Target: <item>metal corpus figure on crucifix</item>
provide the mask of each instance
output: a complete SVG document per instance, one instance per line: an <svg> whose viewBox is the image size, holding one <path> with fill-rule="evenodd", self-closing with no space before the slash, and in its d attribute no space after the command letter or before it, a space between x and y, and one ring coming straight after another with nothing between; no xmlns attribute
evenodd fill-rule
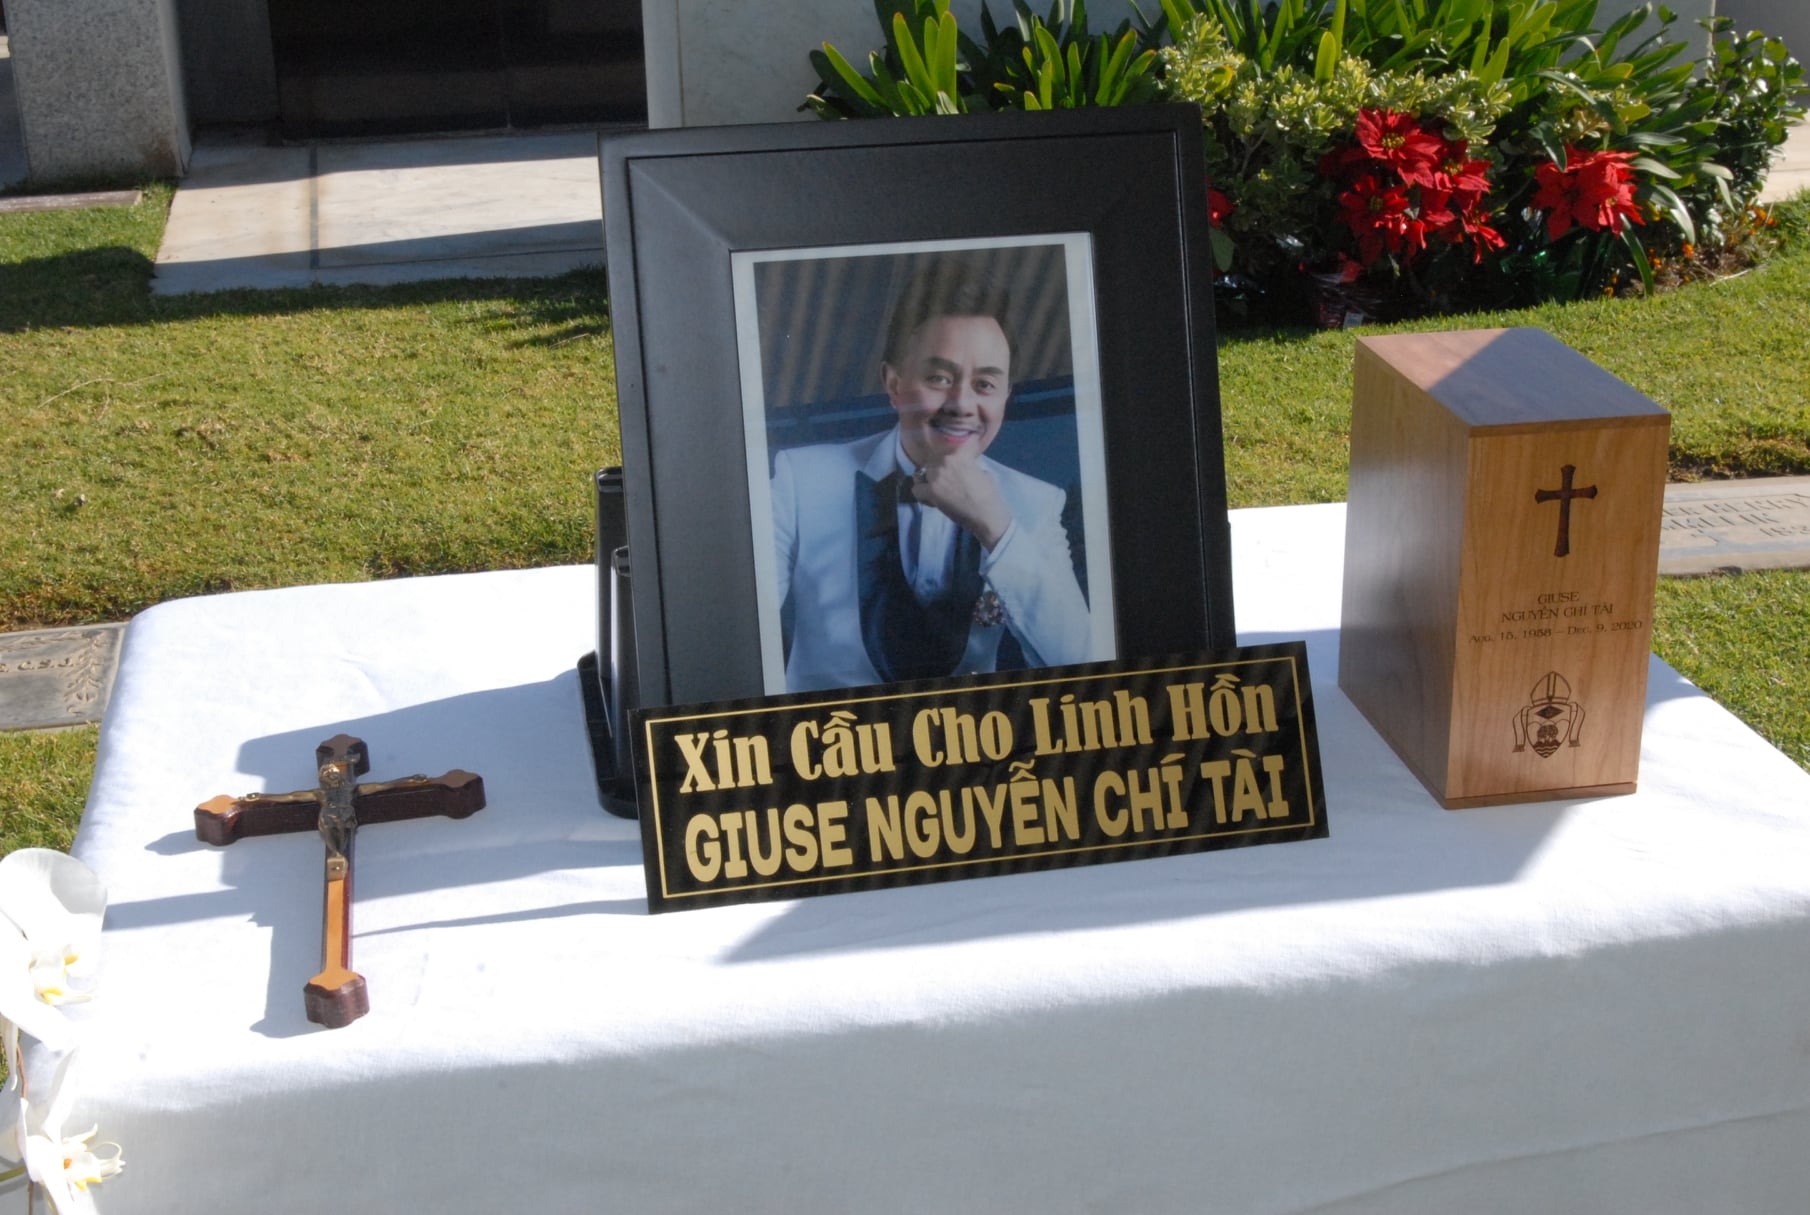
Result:
<svg viewBox="0 0 1810 1215"><path fill-rule="evenodd" d="M352 850L355 832L360 825L436 816L464 819L486 805L482 777L456 769L434 779L421 775L394 781L358 785L355 778L370 770L365 742L341 733L316 747L319 788L275 795L217 796L195 808L196 835L204 842L224 847L243 837L319 829L326 847L322 970L303 987L306 1018L329 1028L343 1027L370 1010L364 977L351 969Z"/></svg>

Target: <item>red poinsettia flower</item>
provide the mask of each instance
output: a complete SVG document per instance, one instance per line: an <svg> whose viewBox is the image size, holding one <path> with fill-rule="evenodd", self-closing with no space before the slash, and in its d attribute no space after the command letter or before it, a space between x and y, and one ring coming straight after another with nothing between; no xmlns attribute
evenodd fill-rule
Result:
<svg viewBox="0 0 1810 1215"><path fill-rule="evenodd" d="M1422 187L1419 192L1418 216L1430 231L1439 231L1456 224L1458 217L1451 207L1455 196L1448 191L1429 187Z"/></svg>
<svg viewBox="0 0 1810 1215"><path fill-rule="evenodd" d="M1446 141L1442 140L1440 153L1427 174L1426 184L1454 195L1480 197L1489 191L1489 185L1485 176L1490 161L1468 158L1468 140Z"/></svg>
<svg viewBox="0 0 1810 1215"><path fill-rule="evenodd" d="M1402 223L1398 248L1390 251L1399 251L1403 248L1410 253L1419 253L1426 249L1428 235L1436 230L1436 226L1417 216L1411 214ZM1386 245L1388 237L1385 232L1384 239Z"/></svg>
<svg viewBox="0 0 1810 1215"><path fill-rule="evenodd" d="M1502 235L1488 223L1486 217L1479 217L1472 213L1461 214L1458 222L1451 231L1450 239L1455 243L1461 243L1468 239L1472 245L1473 264L1481 264L1487 254L1503 249L1507 244Z"/></svg>
<svg viewBox="0 0 1810 1215"><path fill-rule="evenodd" d="M1442 142L1439 137L1426 132L1412 115L1373 109L1360 109L1356 122L1356 136L1359 147L1372 158L1389 167L1407 181L1418 181L1426 175L1439 158Z"/></svg>
<svg viewBox="0 0 1810 1215"><path fill-rule="evenodd" d="M1211 226L1220 228L1235 208L1228 196L1218 189L1209 187L1208 192L1209 220Z"/></svg>
<svg viewBox="0 0 1810 1215"><path fill-rule="evenodd" d="M1536 180L1540 187L1531 202L1535 208L1549 211L1547 226L1549 239L1557 240L1575 224L1591 231L1620 232L1626 221L1645 224L1634 198L1633 172L1626 163L1633 154L1609 151L1586 153L1567 147L1567 166L1563 169L1551 162L1536 167Z"/></svg>
<svg viewBox="0 0 1810 1215"><path fill-rule="evenodd" d="M1410 216L1410 201L1405 187L1390 185L1374 175L1366 174L1356 179L1348 190L1339 195L1341 210L1340 218L1358 240L1360 257L1366 266L1374 263L1385 250L1392 253L1400 252L1408 235Z"/></svg>

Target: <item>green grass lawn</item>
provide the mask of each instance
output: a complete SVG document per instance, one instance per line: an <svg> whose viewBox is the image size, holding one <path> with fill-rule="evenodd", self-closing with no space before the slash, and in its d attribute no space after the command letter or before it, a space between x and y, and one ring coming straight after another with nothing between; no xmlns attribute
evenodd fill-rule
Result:
<svg viewBox="0 0 1810 1215"><path fill-rule="evenodd" d="M155 184L135 209L0 215L0 629L118 620L168 598L233 589L586 561L591 551L590 472L617 459L614 378L606 302L597 272L536 281L466 282L153 299L146 289L171 190ZM1539 325L1613 371L1672 410L1675 477L1810 471L1810 251L1798 249L1737 278L1644 301L1606 300L1428 322L1415 328ZM1353 333L1227 331L1220 351L1229 490L1234 507L1343 499ZM1810 574L1784 573L1661 584L1657 650L1806 767L1810 758ZM0 735L0 850L36 843L66 846L84 799L96 731Z"/></svg>
<svg viewBox="0 0 1810 1215"><path fill-rule="evenodd" d="M240 293L152 301L146 288L168 190L128 212L9 215L0 231L0 407L8 436L0 494L0 629L121 619L165 598L240 588L582 560L589 544L588 473L616 456L613 372L604 303L596 273L530 283L453 283L394 288ZM23 221L25 256L4 262L11 221Z"/></svg>

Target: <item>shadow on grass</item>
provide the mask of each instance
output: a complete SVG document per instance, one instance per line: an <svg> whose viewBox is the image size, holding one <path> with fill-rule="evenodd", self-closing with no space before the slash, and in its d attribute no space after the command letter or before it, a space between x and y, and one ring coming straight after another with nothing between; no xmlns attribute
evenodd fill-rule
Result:
<svg viewBox="0 0 1810 1215"><path fill-rule="evenodd" d="M119 245L82 250L15 262L0 262L0 332L18 332L29 329L132 324L152 319L148 290L153 267L151 260L138 250Z"/></svg>
<svg viewBox="0 0 1810 1215"><path fill-rule="evenodd" d="M144 319L158 321L240 316L274 316L329 309L420 307L451 303L508 302L510 326L536 330L519 335L512 344L523 346L556 346L581 337L601 335L609 330L609 312L602 274L595 269L582 269L547 278L447 279L388 285L320 286L274 290L235 289L230 291L149 298ZM467 318L467 324L495 326L501 319L492 312Z"/></svg>
<svg viewBox="0 0 1810 1215"><path fill-rule="evenodd" d="M510 301L515 321L532 330L516 340L522 346L551 346L608 332L608 311L603 276L597 269L581 270L550 278L451 279L379 286L312 287L277 290L242 290L179 296L151 296L150 285L155 269L153 260L137 249L111 245L16 261L0 261L0 334L34 329L108 327L231 316L275 316L326 309L415 307L454 302ZM495 316L472 317L473 324L495 324Z"/></svg>
<svg viewBox="0 0 1810 1215"><path fill-rule="evenodd" d="M279 316L319 310L384 309L507 300L506 321L524 329L510 340L522 347L550 347L608 332L605 278L599 266L583 267L555 277L446 279L382 285L248 289L181 295L151 295L155 256L175 188L175 182L83 178L0 190L0 196L138 189L145 197L135 207L43 211L0 216L0 334L47 328L95 328L221 317ZM569 243L575 235L562 227L551 238ZM478 324L498 324L495 313L471 319ZM588 233L595 225L576 225Z"/></svg>

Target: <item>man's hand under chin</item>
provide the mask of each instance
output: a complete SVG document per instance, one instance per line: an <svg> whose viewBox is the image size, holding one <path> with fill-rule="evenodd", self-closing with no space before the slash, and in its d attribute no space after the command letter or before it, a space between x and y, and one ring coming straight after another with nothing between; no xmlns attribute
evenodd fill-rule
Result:
<svg viewBox="0 0 1810 1215"><path fill-rule="evenodd" d="M960 527L973 535L991 552L1012 522L1011 513L992 474L979 463L980 453L977 447L966 444L939 461L929 463L920 468L914 487L916 501L942 511Z"/></svg>

